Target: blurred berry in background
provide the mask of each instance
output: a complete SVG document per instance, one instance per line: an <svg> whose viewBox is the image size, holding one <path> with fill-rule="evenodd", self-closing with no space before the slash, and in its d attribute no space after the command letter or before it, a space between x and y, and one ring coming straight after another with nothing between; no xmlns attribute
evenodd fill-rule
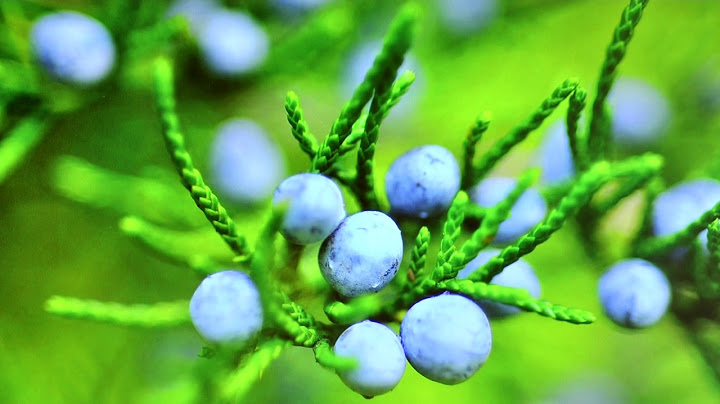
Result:
<svg viewBox="0 0 720 404"><path fill-rule="evenodd" d="M211 169L211 183L216 186L221 195L226 196L236 203L249 204L256 204L267 200L285 175L285 162L281 151L264 130L255 122L245 119L232 119L222 124L215 135L212 146L210 159Z"/></svg>
<svg viewBox="0 0 720 404"><path fill-rule="evenodd" d="M653 143L666 133L671 116L671 108L665 96L657 89L642 79L620 78L615 83L608 97L608 103L612 116L612 130L616 141L622 145L640 146Z"/></svg>
<svg viewBox="0 0 720 404"><path fill-rule="evenodd" d="M436 0L439 16L444 28L448 31L456 35L465 35L475 33L481 31L495 20L499 14L501 5L499 0Z"/></svg>
<svg viewBox="0 0 720 404"><path fill-rule="evenodd" d="M547 205L539 191L532 186L524 192L513 206L509 217L501 223L495 236L493 243L500 245L512 243L530 230L544 219L547 212ZM483 180L467 192L472 202L482 207L489 208L499 203L513 190L517 183L515 178L494 177Z"/></svg>
<svg viewBox="0 0 720 404"><path fill-rule="evenodd" d="M37 59L49 74L59 80L78 85L91 85L103 80L111 71L115 65L116 52L113 38L103 24L91 17L80 13L69 11L63 11L45 15L37 20L33 25L31 35L31 40L33 51Z"/></svg>
<svg viewBox="0 0 720 404"><path fill-rule="evenodd" d="M598 293L605 313L614 323L627 328L644 328L654 324L662 318L666 312L670 303L671 295L670 285L664 273L650 262L640 259L626 259L615 264L605 272L599 280Z"/></svg>
<svg viewBox="0 0 720 404"><path fill-rule="evenodd" d="M564 119L554 123L544 132L542 142L536 154L535 160L542 170L541 177L541 181L546 185L550 185L557 184L569 181L575 175L575 168L567 134L567 127Z"/></svg>

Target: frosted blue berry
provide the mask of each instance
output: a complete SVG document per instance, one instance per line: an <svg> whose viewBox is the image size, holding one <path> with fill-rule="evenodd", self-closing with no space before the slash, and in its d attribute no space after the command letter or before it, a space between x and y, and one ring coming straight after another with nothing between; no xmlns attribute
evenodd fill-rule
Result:
<svg viewBox="0 0 720 404"><path fill-rule="evenodd" d="M197 40L203 60L207 66L212 72L222 76L235 76L245 74L255 70L263 63L267 56L269 48L269 40L263 28L258 24L247 14L240 12L225 10L216 10L206 17L197 35Z"/></svg>
<svg viewBox="0 0 720 404"><path fill-rule="evenodd" d="M241 119L233 119L223 124L219 129L216 135L212 146L210 159L213 179L220 193L239 203L257 203L267 199L284 177L285 169L284 161L281 151L261 127L252 121Z"/></svg>
<svg viewBox="0 0 720 404"><path fill-rule="evenodd" d="M458 35L462 35L480 31L496 19L499 12L499 5L497 0L437 0L438 6L439 16L446 29Z"/></svg>
<svg viewBox="0 0 720 404"><path fill-rule="evenodd" d="M190 314L193 324L198 332L206 341L216 344L238 346L242 345L254 337L261 330L263 322L263 312L259 292L249 276L239 271L228 270L211 274L203 280L194 293L190 301Z"/></svg>
<svg viewBox="0 0 720 404"><path fill-rule="evenodd" d="M532 297L539 298L541 294L541 284L530 264L520 258L519 260L504 268L502 272L494 277L490 283L503 286L525 289L529 292ZM504 317L520 313L522 310L514 306L484 300L478 302L487 316L492 317ZM458 273L458 279L464 279L477 269L485 264L500 253L500 250L494 249L487 249L482 251Z"/></svg>
<svg viewBox="0 0 720 404"><path fill-rule="evenodd" d="M440 383L451 385L465 381L481 368L489 356L492 344L491 330L487 317L478 305L471 300L459 295L446 293L441 295L424 299L416 303L409 309L401 323L401 339L406 357L415 370L427 378Z"/></svg>
<svg viewBox="0 0 720 404"><path fill-rule="evenodd" d="M402 377L406 366L405 355L398 335L385 325L370 321L364 321L348 327L340 336L334 345L334 353L339 356L357 359L358 365L353 371L337 372L343 382L354 391L368 398L389 392L398 384Z"/></svg>
<svg viewBox="0 0 720 404"><path fill-rule="evenodd" d="M495 244L510 244L526 233L545 218L547 211L547 203L536 188L529 188L524 192L511 209L510 217L501 223L494 239ZM469 195L472 201L482 207L491 207L499 203L510 193L517 183L517 179L496 177L483 180L469 191Z"/></svg>
<svg viewBox="0 0 720 404"><path fill-rule="evenodd" d="M617 80L608 96L608 104L611 110L612 118L612 131L617 142L632 145L645 144L659 138L667 129L671 113L671 109L665 97L655 88L648 83L638 79L623 78Z"/></svg>
<svg viewBox="0 0 720 404"><path fill-rule="evenodd" d="M537 159L537 164L542 168L541 180L544 184L551 185L569 181L574 176L575 172L574 164L567 134L567 129L565 121L561 120L550 126L544 135L544 139L540 147Z"/></svg>
<svg viewBox="0 0 720 404"><path fill-rule="evenodd" d="M350 97L356 88L363 80L366 74L372 66L375 58L379 53L382 48L382 41L369 41L361 44L353 50L347 60L346 66L343 73L342 85L340 86L345 97ZM403 63L398 70L398 75L408 70L415 73L416 78L408 91L391 111L390 118L396 115L408 115L414 108L421 97L423 84L422 81L422 71L419 61L411 54L405 55Z"/></svg>
<svg viewBox="0 0 720 404"><path fill-rule="evenodd" d="M612 321L621 326L629 328L641 328L650 326L657 322L666 312L671 299L671 291L669 283L663 272L651 263L641 259L628 259L617 263L605 272L600 279L598 287L598 293L605 313Z"/></svg>
<svg viewBox="0 0 720 404"><path fill-rule="evenodd" d="M62 81L82 85L89 85L101 81L109 74L115 63L115 47L112 37L104 25L91 17L77 12L63 11L43 16L34 23L30 35L32 49L38 61L49 74Z"/></svg>
<svg viewBox="0 0 720 404"><path fill-rule="evenodd" d="M397 273L403 254L403 243L401 231L392 219L383 213L375 211L363 211L347 217L323 243L319 253L319 264L322 274L331 287L347 298L377 292L390 282Z"/></svg>
<svg viewBox="0 0 720 404"><path fill-rule="evenodd" d="M460 170L457 162L451 152L439 145L427 145L412 149L399 157L393 162L386 174L385 183L386 192L393 214L421 218L426 218L440 214L447 210L460 187Z"/></svg>
<svg viewBox="0 0 720 404"><path fill-rule="evenodd" d="M692 222L699 218L704 212L711 209L716 203L720 202L720 182L710 179L696 179L681 183L666 190L657 197L653 204L652 221L654 234L660 236L673 234L685 228ZM706 245L707 230L700 235L701 244Z"/></svg>
<svg viewBox="0 0 720 404"><path fill-rule="evenodd" d="M292 243L305 245L315 243L323 240L335 230L346 215L342 193L336 184L331 180L323 175L310 173L301 173L290 177L281 182L275 191L273 197L273 206L284 203L288 204L281 230L284 237Z"/></svg>

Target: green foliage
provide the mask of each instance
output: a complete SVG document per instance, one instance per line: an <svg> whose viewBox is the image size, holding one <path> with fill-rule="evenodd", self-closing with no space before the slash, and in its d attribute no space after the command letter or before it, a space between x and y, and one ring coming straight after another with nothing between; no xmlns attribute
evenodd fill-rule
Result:
<svg viewBox="0 0 720 404"><path fill-rule="evenodd" d="M294 92L289 91L286 96L285 107L288 122L291 127L291 132L293 136L298 142L302 151L306 153L312 161L316 155L318 147L317 142L314 137L309 131L308 125L304 118L303 110L301 108L299 98Z"/></svg>
<svg viewBox="0 0 720 404"><path fill-rule="evenodd" d="M588 144L588 149L592 162L606 157L610 140L609 119L606 103L607 97L615 80L618 66L624 57L629 43L640 20L644 9L650 0L631 0L629 5L624 9L619 23L614 30L612 39L607 49L606 56L600 71L595 98L592 106Z"/></svg>
<svg viewBox="0 0 720 404"><path fill-rule="evenodd" d="M190 319L188 309L189 302L186 300L148 305L139 304L135 305L127 305L109 302L101 302L93 300L86 300L61 296L53 296L46 301L45 310L50 313L67 318L85 319L123 326L148 328L173 327L190 324Z"/></svg>
<svg viewBox="0 0 720 404"><path fill-rule="evenodd" d="M44 113L38 113L20 121L0 142L0 184L4 181L11 172L20 164L27 154L33 150L42 138L49 124ZM0 71L0 77L2 76Z"/></svg>
<svg viewBox="0 0 720 404"><path fill-rule="evenodd" d="M234 222L211 189L204 181L199 171L195 169L192 159L186 149L179 125L179 120L175 112L175 102L173 84L173 72L169 61L161 59L156 63L155 74L156 102L163 131L164 140L169 153L183 184L190 193L197 206L201 209L216 231L237 255L244 256L249 254L245 238L237 233Z"/></svg>
<svg viewBox="0 0 720 404"><path fill-rule="evenodd" d="M350 134L354 123L360 118L363 109L380 87L393 79L410 45L414 24L418 10L413 6L406 6L394 20L384 41L382 49L376 58L371 68L353 94L350 100L346 103L337 119L333 124L331 131L320 146L312 164L311 172L326 173L331 171L337 159L340 147Z"/></svg>
<svg viewBox="0 0 720 404"><path fill-rule="evenodd" d="M235 222L197 170L185 145L175 107L172 61L163 57L155 63L154 80L157 109L167 150L183 184L200 210L231 250L217 249L197 240L203 233L167 229L151 222L195 224L189 216L167 203L157 203L173 193L161 181L106 172L81 161L68 158L61 160L55 182L58 189L69 197L95 206L125 205L120 211L141 211L141 215L125 217L120 224L121 231L156 252L205 276L229 266L247 271L260 291L265 317L262 335L254 345L230 354L230 360L209 347L208 361L217 361L217 374L211 374L214 395L225 401L240 400L274 360L290 345L313 349L316 361L322 366L338 371L350 370L359 365L355 359L335 356L331 346L346 325L368 319L389 323L400 322L405 311L418 300L444 292L460 293L476 301L490 301L511 305L558 321L588 325L597 319L592 313L534 298L525 290L489 284L504 268L533 251L574 218L584 240L594 240L598 221L629 195L646 187L642 223L632 251L638 257L657 258L677 247L689 244L707 227L709 258L692 273L700 299L717 300L720 295L720 224L720 202L686 228L671 236L649 237L651 206L663 186L659 176L663 163L661 156L649 153L619 161L607 161L610 138L606 100L627 47L647 1L631 0L614 32L599 78L588 131L579 128L588 93L576 79L566 79L530 116L492 146L486 153L476 158L477 144L489 127L490 115L486 111L478 117L463 142L462 186L448 210L445 222L420 226L407 264L402 266L396 281L380 293L340 301L330 294L323 310L330 324L316 318L300 302L306 285L298 285L296 272L303 248L289 246L283 251L275 247L285 207L273 207L252 248L237 230ZM319 144L309 129L297 94L291 91L286 94L285 110L291 133L311 162L309 171L329 175L348 188L363 210L382 210L375 182L375 159L381 124L415 80L413 72L397 73L410 46L419 10L410 4L396 17L372 66L334 122L327 137ZM487 175L513 148L529 137L567 97L569 103L566 117L567 133L578 175L568 185L553 189L559 200L544 220L465 279L456 279L458 273L490 243L522 194L537 181L540 172L530 168L519 177L516 186L500 203L486 209L470 202L466 190ZM189 324L188 301L131 306L54 296L47 301L45 310L56 315L138 327L168 327ZM171 21L146 33L163 41L174 40L185 34L183 22ZM24 151L33 147L42 132L42 125L35 121L21 138ZM427 258L431 245L431 230L443 226L434 266L429 271ZM148 200L155 209L146 209L126 189L156 189ZM106 191L88 194L75 178L82 176L94 184L114 184ZM357 148L357 160L354 172L343 165L340 159ZM613 184L616 188L607 196L595 194ZM5 154L5 142L0 147L0 158ZM317 292L306 300L317 300ZM0 169L0 182L6 170Z"/></svg>
<svg viewBox="0 0 720 404"><path fill-rule="evenodd" d="M490 123L490 113L485 111L478 117L463 142L463 158L462 175L461 188L466 190L475 184L476 181L474 169L474 161L476 150L476 146L489 127Z"/></svg>
<svg viewBox="0 0 720 404"><path fill-rule="evenodd" d="M578 83L577 79L569 78L559 85L548 98L543 101L538 109L533 112L530 117L519 125L493 145L487 153L481 157L480 161L473 167L472 180L468 183L473 183L485 177L500 159L506 155L511 149L525 139L531 132L539 127L543 122L559 105L564 100L577 89Z"/></svg>

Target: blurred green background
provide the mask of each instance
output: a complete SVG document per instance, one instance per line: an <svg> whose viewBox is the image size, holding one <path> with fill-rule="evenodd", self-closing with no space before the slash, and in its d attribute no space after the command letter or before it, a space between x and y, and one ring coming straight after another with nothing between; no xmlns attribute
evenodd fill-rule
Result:
<svg viewBox="0 0 720 404"><path fill-rule="evenodd" d="M59 156L72 155L118 173L168 178L179 196L173 203L195 215L193 204L175 180L160 134L149 83L151 57L121 66L113 79L119 84L102 88L95 102L57 118L41 144L0 188L0 403L181 403L186 392L194 388L186 381L202 345L192 329L149 331L55 318L43 311L43 301L54 294L128 303L142 303L189 298L199 281L186 270L165 261L123 236L116 226L122 215L116 208L95 209L59 196L53 175ZM412 52L419 61L417 104L409 113L392 116L381 130L377 159L378 173L384 173L391 161L408 148L427 143L441 144L460 156L462 138L478 113L490 109L494 120L481 149L525 118L566 77L577 77L593 96L599 67L626 0L550 1L504 0L499 18L472 36L456 37L443 30L433 1L420 2L426 8ZM537 403L547 401L579 380L590 379L618 393L627 403L720 403L720 385L674 318L668 316L651 329L635 332L620 330L602 316L591 326L575 326L528 314L493 323L494 346L489 361L470 381L447 387L424 379L409 366L398 388L372 402ZM286 23L261 1L248 6L266 23L273 45L280 49L266 70L235 83L213 78L198 67L191 47L180 52L184 68L178 74L178 108L190 150L201 170L208 167L207 158L215 128L230 117L249 117L263 126L284 149L290 174L308 169L307 160L291 138L283 107L285 93L292 88L300 97L313 134L325 135L345 99L341 90L344 62L352 48L366 40L381 38L399 2L368 1L355 3L338 1ZM665 178L671 183L706 168L719 144L720 117L697 109L698 80L708 69L720 72L720 1L711 1L651 0L620 70L622 76L644 78L666 94L675 112L667 138L650 149L666 156ZM337 376L315 364L310 349L291 348L267 371L245 402L292 403L359 403L365 400L345 387ZM543 283L543 296L549 300L601 313L595 292L597 276L605 268L585 257L572 231L565 229L528 257ZM112 2L75 1L17 1L29 21L51 8L77 9L100 18ZM499 173L516 174L526 167L540 141L542 129L513 151L498 168ZM231 206L241 229L252 235L259 224L257 212ZM289 49L295 34L322 28L324 40ZM18 20L13 32L27 36L28 27ZM241 0L226 3L241 10L248 5ZM543 128L562 115L563 105Z"/></svg>

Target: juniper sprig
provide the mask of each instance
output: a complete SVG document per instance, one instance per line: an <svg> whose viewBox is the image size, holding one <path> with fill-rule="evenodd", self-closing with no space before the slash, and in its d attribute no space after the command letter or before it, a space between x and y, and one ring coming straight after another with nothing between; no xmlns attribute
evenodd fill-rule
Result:
<svg viewBox="0 0 720 404"><path fill-rule="evenodd" d="M665 236L659 236L647 238L639 244L635 252L635 255L642 258L652 258L662 254L667 253L674 248L683 245L689 244L704 230L712 223L720 217L720 201L713 208L703 213L700 217L678 232Z"/></svg>
<svg viewBox="0 0 720 404"><path fill-rule="evenodd" d="M576 172L581 172L585 170L589 162L589 158L587 148L587 140L582 131L579 131L580 119L586 104L587 91L579 84L569 97L569 103L566 118L566 125L568 138L571 151Z"/></svg>
<svg viewBox="0 0 720 404"><path fill-rule="evenodd" d="M539 127L543 122L559 105L564 100L578 87L578 80L574 78L569 78L559 85L548 98L546 98L536 110L523 122L497 141L481 158L474 167L471 184L476 182L488 174L498 161L506 155L515 146L524 140L531 132Z"/></svg>
<svg viewBox="0 0 720 404"><path fill-rule="evenodd" d="M605 157L610 140L609 121L606 100L617 74L616 70L626 53L628 45L633 36L635 28L640 21L644 10L650 0L630 0L629 5L623 10L619 24L615 27L611 41L607 49L605 59L602 65L597 83L596 95L592 105L588 139L588 149L591 161L597 161Z"/></svg>
<svg viewBox="0 0 720 404"><path fill-rule="evenodd" d="M708 253L708 257L704 264L696 266L696 270L694 274L697 289L701 297L708 299L720 299L720 223L715 219L708 227L707 243Z"/></svg>
<svg viewBox="0 0 720 404"><path fill-rule="evenodd" d="M50 123L47 118L45 113L40 112L23 119L12 128L6 136L0 142L0 185L13 172L30 152L35 148L42 138Z"/></svg>
<svg viewBox="0 0 720 404"><path fill-rule="evenodd" d="M361 83L356 89L351 98L344 106L339 116L333 124L330 132L318 149L317 153L313 161L311 171L323 174L330 172L338 157L338 150L350 134L354 123L360 118L363 109L370 100L379 83L402 64L403 57L409 48L418 11L414 5L405 6L394 20L386 36L381 50Z"/></svg>
<svg viewBox="0 0 720 404"><path fill-rule="evenodd" d="M463 159L462 172L461 189L467 190L477 182L474 176L474 162L476 151L476 146L489 127L490 123L490 113L486 111L476 118L475 122L465 138L463 142Z"/></svg>
<svg viewBox="0 0 720 404"><path fill-rule="evenodd" d="M222 378L218 385L222 399L228 402L239 402L247 393L250 389L262 376L264 372L274 360L278 358L286 348L290 345L287 341L275 338L271 338L259 344L255 351L235 369Z"/></svg>
<svg viewBox="0 0 720 404"><path fill-rule="evenodd" d="M190 319L187 300L183 300L172 302L157 303L148 305L142 304L128 305L112 302L102 302L94 300L87 300L62 296L53 296L46 301L45 306L47 312L60 316L70 318L83 319L129 327L154 328L175 327L190 324Z"/></svg>
<svg viewBox="0 0 720 404"><path fill-rule="evenodd" d="M124 215L138 216L160 225L168 225L184 228L196 228L205 223L205 218L197 212L191 203L181 203L186 200L186 195L180 187L170 185L156 176L146 176L126 175L105 169L79 158L67 155L58 157L52 168L51 181L56 191L68 199L97 208L114 210ZM162 209L156 208L162 205Z"/></svg>
<svg viewBox="0 0 720 404"><path fill-rule="evenodd" d="M577 179L569 191L561 200L558 206L550 212L546 219L512 245L504 248L499 256L492 259L482 267L470 275L468 279L488 282L506 266L532 251L539 245L548 240L553 233L561 228L567 219L577 214L580 209L588 203L596 191L613 179L635 176L638 172L645 173L649 168L659 172L662 165L662 158L652 154L647 154L639 156L632 157L624 161L613 163L603 161L596 163Z"/></svg>
<svg viewBox="0 0 720 404"><path fill-rule="evenodd" d="M578 324L588 324L593 322L597 319L593 314L583 310L570 308L558 305L542 300L533 298L526 290L508 287L463 279L463 280L453 279L438 283L437 289L449 291L462 294L474 300L489 300L500 303L511 305L519 308L523 310L531 312L560 321L568 322Z"/></svg>
<svg viewBox="0 0 720 404"><path fill-rule="evenodd" d="M191 158L185 147L183 135L180 131L179 119L175 111L175 102L173 82L175 77L169 60L159 58L155 66L155 79L156 101L166 146L169 153L183 184L190 193L197 206L202 210L217 232L235 253L240 256L247 256L249 252L245 238L238 234L234 222L211 189L206 185L200 172L195 168Z"/></svg>
<svg viewBox="0 0 720 404"><path fill-rule="evenodd" d="M288 122L291 127L291 133L298 142L302 151L306 153L312 161L317 153L318 146L315 137L310 133L307 122L305 121L303 111L300 105L299 97L293 91L289 91L286 96L285 107Z"/></svg>
<svg viewBox="0 0 720 404"><path fill-rule="evenodd" d="M205 230L199 231L180 231L168 229L155 225L135 216L126 216L119 221L119 228L122 233L131 238L136 240L141 244L157 254L174 262L186 264L195 256L200 255L217 262L226 263L232 262L233 256L222 243L213 241L217 239L208 238L209 233Z"/></svg>

